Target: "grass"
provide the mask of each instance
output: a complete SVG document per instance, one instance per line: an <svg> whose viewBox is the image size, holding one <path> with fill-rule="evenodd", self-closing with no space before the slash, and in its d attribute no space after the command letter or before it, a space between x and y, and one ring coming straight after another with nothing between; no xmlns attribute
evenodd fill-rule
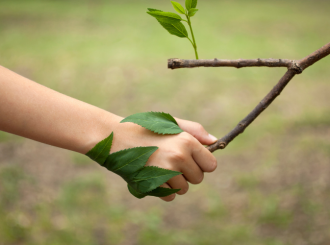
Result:
<svg viewBox="0 0 330 245"><path fill-rule="evenodd" d="M226 150L215 152L220 166L214 174L207 174L203 185L191 186L189 192L172 203L163 203L155 198L137 200L130 196L123 180L98 166L82 156L0 132L0 244L10 245L67 244L118 244L122 245L143 244L203 245L207 244L284 245L308 244L317 245L329 244L330 212L328 208L330 192L329 165L329 96L330 58L328 57L295 77L278 99L240 136ZM275 84L285 71L284 69L252 68L243 69L217 68L182 69L173 71L167 69L167 59L174 57L190 59L195 57L189 41L168 35L155 20L145 13L147 6L172 11L170 1L61 1L19 0L1 2L0 15L0 64L44 85L122 116L144 111L166 111L175 116L202 123L209 132L219 137L223 136L249 112ZM328 42L330 35L327 31L330 3L326 1L215 1L199 1L199 11L192 20L200 58L277 58L300 59Z"/></svg>

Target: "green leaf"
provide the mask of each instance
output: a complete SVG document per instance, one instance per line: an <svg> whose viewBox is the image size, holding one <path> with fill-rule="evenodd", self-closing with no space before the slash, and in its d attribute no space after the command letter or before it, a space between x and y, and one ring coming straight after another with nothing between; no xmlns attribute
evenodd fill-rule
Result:
<svg viewBox="0 0 330 245"><path fill-rule="evenodd" d="M151 147L139 147L130 149L126 149L118 152L113 153L108 156L103 166L109 170L121 176L128 182L127 178L130 178L130 176L138 171L143 168L146 163L151 155L159 148L151 145Z"/></svg>
<svg viewBox="0 0 330 245"><path fill-rule="evenodd" d="M188 13L189 16L191 17L195 15L197 13L198 9L194 8L191 8Z"/></svg>
<svg viewBox="0 0 330 245"><path fill-rule="evenodd" d="M196 8L197 6L197 4L198 0L192 0L192 5L191 6L192 8Z"/></svg>
<svg viewBox="0 0 330 245"><path fill-rule="evenodd" d="M161 10L150 8L148 8L148 11L152 12L156 12L154 11L159 12L164 12Z"/></svg>
<svg viewBox="0 0 330 245"><path fill-rule="evenodd" d="M128 189L131 194L137 198L141 199L148 195L149 194L139 192L132 187L128 184L127 187L128 185Z"/></svg>
<svg viewBox="0 0 330 245"><path fill-rule="evenodd" d="M142 193L150 192L158 187L173 177L179 175L183 174L180 172L164 169L158 167L152 166L147 166L149 167L144 167L136 174L134 176L130 182L129 183L134 189Z"/></svg>
<svg viewBox="0 0 330 245"><path fill-rule="evenodd" d="M164 197L168 196L177 192L181 190L179 189L175 189L165 188L159 187L152 191L147 193L142 193L136 190L128 184L128 189L132 195L133 195L138 198L141 199L147 196Z"/></svg>
<svg viewBox="0 0 330 245"><path fill-rule="evenodd" d="M183 132L183 130L179 128L178 124L177 123L173 117L169 114L161 112L147 112L143 113L139 113L129 116L121 121L121 123L128 122L136 123L137 124L147 129L159 134L178 134L182 132Z"/></svg>
<svg viewBox="0 0 330 245"><path fill-rule="evenodd" d="M188 33L184 25L180 22L174 24L170 24L159 21L158 22L171 34L182 38L186 38L188 37Z"/></svg>
<svg viewBox="0 0 330 245"><path fill-rule="evenodd" d="M154 17L159 21L171 24L174 24L179 22L183 19L180 16L174 13L168 12L156 11L147 12L147 13Z"/></svg>
<svg viewBox="0 0 330 245"><path fill-rule="evenodd" d="M174 2L176 1L171 1L172 4L174 8L177 12L181 14L185 14L185 10L180 3Z"/></svg>
<svg viewBox="0 0 330 245"><path fill-rule="evenodd" d="M185 4L186 8L188 11L192 8L196 8L197 4L197 0L186 0Z"/></svg>
<svg viewBox="0 0 330 245"><path fill-rule="evenodd" d="M174 189L158 187L157 189L156 187L156 189L152 191L147 193L149 195L147 196L163 197L168 196L177 192L181 190L182 189Z"/></svg>
<svg viewBox="0 0 330 245"><path fill-rule="evenodd" d="M95 161L101 165L106 161L106 159L109 155L113 139L113 133L111 133L108 137L100 142L92 149L87 153L86 152L86 156L90 157L91 159Z"/></svg>

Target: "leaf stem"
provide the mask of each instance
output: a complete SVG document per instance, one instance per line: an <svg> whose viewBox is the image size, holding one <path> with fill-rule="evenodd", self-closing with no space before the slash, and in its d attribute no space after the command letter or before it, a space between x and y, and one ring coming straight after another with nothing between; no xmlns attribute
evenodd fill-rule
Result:
<svg viewBox="0 0 330 245"><path fill-rule="evenodd" d="M187 20L188 20L188 24L190 28L190 30L192 35L193 43L192 42L195 52L196 60L197 60L199 59L197 49L197 47L193 31L191 24L190 18L188 14L186 14Z"/></svg>
<svg viewBox="0 0 330 245"><path fill-rule="evenodd" d="M194 48L194 44L192 40L188 37L187 36L188 39L191 43Z"/></svg>

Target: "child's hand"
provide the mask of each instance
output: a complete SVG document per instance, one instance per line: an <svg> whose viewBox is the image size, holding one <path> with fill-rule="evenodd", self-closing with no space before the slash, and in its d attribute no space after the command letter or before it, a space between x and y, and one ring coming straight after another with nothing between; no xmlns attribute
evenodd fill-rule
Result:
<svg viewBox="0 0 330 245"><path fill-rule="evenodd" d="M177 135L158 135L138 125L131 123L121 123L117 125L114 131L114 138L111 153L114 152L125 149L140 146L158 146L159 148L149 159L147 163L148 166L157 166L163 168L181 172L184 173L171 179L166 183L161 186L176 189L181 189L177 194L182 195L186 193L189 187L187 181L193 184L198 184L202 182L204 174L204 172L211 172L215 170L217 166L217 162L216 159L202 144L208 145L214 143L217 139L213 136L209 135L203 127L197 123L180 119L176 119L179 125L185 132ZM166 201L170 201L174 200L176 193L169 196L161 198Z"/></svg>
<svg viewBox="0 0 330 245"><path fill-rule="evenodd" d="M175 135L158 135L138 125L131 123L119 123L123 118L109 112L59 93L34 82L0 66L0 91L6 91L0 95L0 115L5 115L0 118L0 130L18 135L51 145L85 154L89 151L98 143L113 132L114 136L111 152L139 146L156 146L160 148L148 159L147 165L153 165L163 168L182 172L184 174L171 179L163 186L182 190L178 194L185 194L188 189L188 182L198 185L203 179L203 172L213 172L217 165L215 157L201 144L211 144L217 140L208 134L200 124L184 120L177 119L178 124L186 132ZM161 199L169 202L175 198L175 194Z"/></svg>

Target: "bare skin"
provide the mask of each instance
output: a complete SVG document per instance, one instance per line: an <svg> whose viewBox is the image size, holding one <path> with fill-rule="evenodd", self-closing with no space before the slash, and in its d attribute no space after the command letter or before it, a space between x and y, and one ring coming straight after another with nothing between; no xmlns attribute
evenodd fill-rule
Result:
<svg viewBox="0 0 330 245"><path fill-rule="evenodd" d="M140 146L158 146L159 148L148 160L147 165L151 165L182 172L184 174L170 179L163 187L180 189L179 195L185 194L188 190L188 183L199 184L203 180L204 172L211 172L215 170L217 165L216 159L203 145L213 144L217 139L209 134L200 124L176 118L179 125L185 132L178 135L165 136L155 134L133 123L119 123L123 118L104 110L55 91L32 81L0 66L0 130L58 147L85 154L100 141L107 137L110 133L114 131L114 139L111 153L124 149ZM171 201L176 197L176 193L167 197L161 198L165 201Z"/></svg>

